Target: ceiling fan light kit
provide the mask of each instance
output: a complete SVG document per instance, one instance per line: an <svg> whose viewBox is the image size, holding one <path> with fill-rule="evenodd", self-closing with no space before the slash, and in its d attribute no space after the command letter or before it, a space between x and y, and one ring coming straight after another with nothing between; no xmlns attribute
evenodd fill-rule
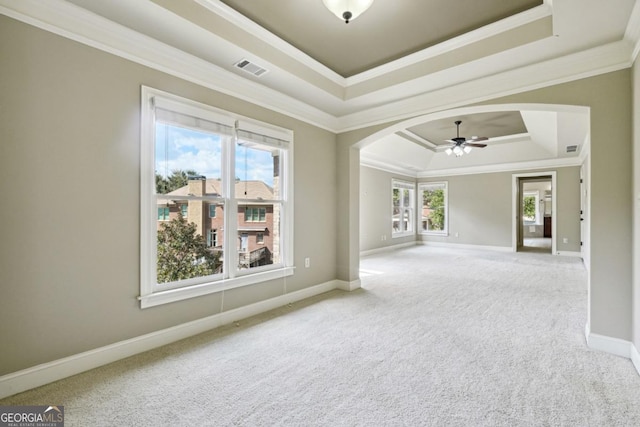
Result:
<svg viewBox="0 0 640 427"><path fill-rule="evenodd" d="M460 157L471 152L473 147L483 148L486 147L486 144L478 144L477 141L484 141L489 139L485 137L474 136L470 139L466 139L465 137L460 137L459 132L459 127L462 121L458 120L454 122L457 128L457 136L447 141L453 144L453 146L446 149L445 152L448 155L455 154L456 157Z"/></svg>
<svg viewBox="0 0 640 427"><path fill-rule="evenodd" d="M323 0L325 7L340 19L345 21L345 23L349 23L350 21L355 19L369 8L373 2L373 0Z"/></svg>

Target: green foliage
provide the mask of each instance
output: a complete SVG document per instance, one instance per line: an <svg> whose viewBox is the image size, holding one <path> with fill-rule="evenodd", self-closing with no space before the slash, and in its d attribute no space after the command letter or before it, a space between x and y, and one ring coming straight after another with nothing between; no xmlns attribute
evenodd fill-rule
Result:
<svg viewBox="0 0 640 427"><path fill-rule="evenodd" d="M216 273L221 266L219 253L215 253L207 247L204 237L196 233L196 224L187 222L188 221L180 215L170 221L161 224L157 237L157 283L163 283L210 275Z"/></svg>
<svg viewBox="0 0 640 427"><path fill-rule="evenodd" d="M527 220L531 221L535 220L536 214L536 207L535 196L525 196L524 199L524 205L523 207L524 219Z"/></svg>
<svg viewBox="0 0 640 427"><path fill-rule="evenodd" d="M187 185L189 176L195 176L199 174L193 170L175 170L166 178L156 172L155 176L156 192L158 194L165 194Z"/></svg>
<svg viewBox="0 0 640 427"><path fill-rule="evenodd" d="M444 189L437 189L435 190L425 190L423 193L423 205L429 209L428 224L428 230L443 230L445 217L444 212Z"/></svg>

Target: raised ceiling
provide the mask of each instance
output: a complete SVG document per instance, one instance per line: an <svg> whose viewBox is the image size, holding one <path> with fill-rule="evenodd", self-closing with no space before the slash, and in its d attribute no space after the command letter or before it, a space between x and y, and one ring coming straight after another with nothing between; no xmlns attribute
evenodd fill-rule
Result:
<svg viewBox="0 0 640 427"><path fill-rule="evenodd" d="M455 121L459 120L462 122L460 126L460 136L467 138L478 136L486 137L491 139L527 133L528 131L522 118L520 111L503 111L499 112L492 112L461 115L457 115L455 119L447 118L429 121L415 126L408 127L406 131L418 137L423 140L433 144L437 147L446 147L451 144L445 141L457 136Z"/></svg>
<svg viewBox="0 0 640 427"><path fill-rule="evenodd" d="M323 6L322 1L278 0L222 0L222 2L342 76L348 77L390 62L538 6L542 5L542 0L457 0L428 0L406 2L383 0L374 1L370 8L360 17L347 24L339 20Z"/></svg>
<svg viewBox="0 0 640 427"><path fill-rule="evenodd" d="M640 48L640 7L637 0L408 0L402 1L376 0L368 11L347 25L326 10L319 0L23 0L0 0L0 13L190 81L282 113L336 133L384 123L398 123L361 151L363 160L416 175L447 171L454 168L507 163L519 167L528 162L550 162L580 156L588 142L588 109L549 111L545 108L498 106L493 110L460 108L465 105L477 105L498 97L630 67ZM462 134L489 136L488 147L458 159L449 158L438 149L444 136L452 138L456 119L463 119ZM258 77L240 70L234 64L245 59L269 71ZM566 145L578 145L578 152L566 153Z"/></svg>

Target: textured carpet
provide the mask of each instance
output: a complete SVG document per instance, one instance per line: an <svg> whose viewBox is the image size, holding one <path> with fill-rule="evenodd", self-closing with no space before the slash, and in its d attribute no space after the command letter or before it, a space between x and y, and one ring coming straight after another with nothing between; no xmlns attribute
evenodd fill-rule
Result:
<svg viewBox="0 0 640 427"><path fill-rule="evenodd" d="M503 253L445 249L421 246L363 258L362 289L350 293L335 291L232 325L5 399L0 404L64 404L67 426L463 426L640 426L640 378L629 360L587 349L584 340L587 301L586 273L579 259L528 253Z"/></svg>

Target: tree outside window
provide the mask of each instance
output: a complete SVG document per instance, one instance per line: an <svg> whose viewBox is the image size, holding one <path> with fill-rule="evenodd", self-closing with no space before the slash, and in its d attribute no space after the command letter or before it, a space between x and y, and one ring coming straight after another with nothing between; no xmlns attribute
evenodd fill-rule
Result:
<svg viewBox="0 0 640 427"><path fill-rule="evenodd" d="M282 277L293 274L292 149L292 131L244 118L238 118L227 112L161 91L142 87L141 202L141 266L140 299L143 308ZM255 233L256 229L268 234L259 248L254 238L239 252L236 236L248 232ZM258 205L247 212L248 218L244 217L246 205ZM264 223L247 227L245 221Z"/></svg>
<svg viewBox="0 0 640 427"><path fill-rule="evenodd" d="M537 196L534 194L525 194L523 198L523 220L525 221L536 222L537 218Z"/></svg>
<svg viewBox="0 0 640 427"><path fill-rule="evenodd" d="M421 224L423 233L427 233L442 234L447 232L447 183L424 183L419 186L421 197Z"/></svg>

